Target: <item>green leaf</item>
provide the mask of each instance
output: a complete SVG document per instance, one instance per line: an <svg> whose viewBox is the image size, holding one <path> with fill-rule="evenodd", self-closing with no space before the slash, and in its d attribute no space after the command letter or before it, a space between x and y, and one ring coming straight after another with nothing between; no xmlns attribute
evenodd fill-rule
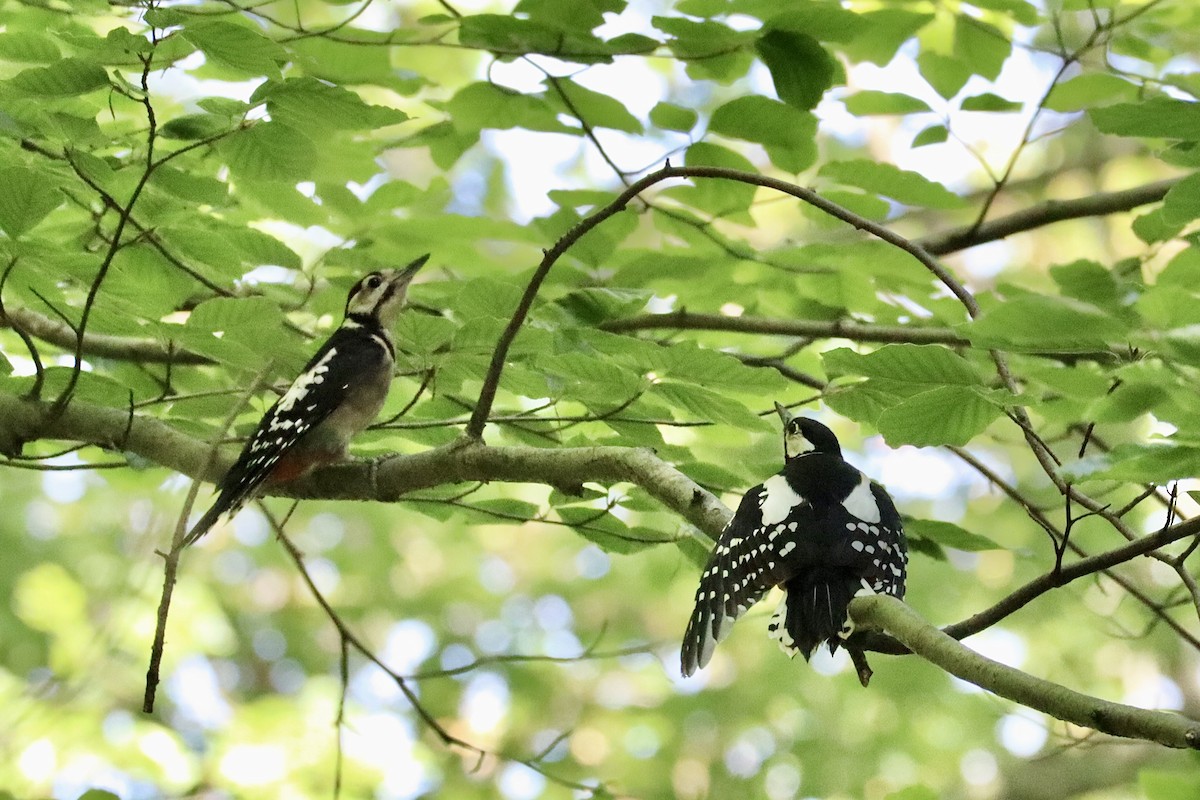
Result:
<svg viewBox="0 0 1200 800"><path fill-rule="evenodd" d="M620 554L634 554L652 546L673 541L671 537L665 536L660 532L644 528L630 528L610 513L602 513L601 509L570 506L556 508L555 511L562 520L573 527L579 534L605 551Z"/></svg>
<svg viewBox="0 0 1200 800"><path fill-rule="evenodd" d="M288 53L283 47L258 33L244 26L217 20L196 22L192 17L179 34L195 45L212 62L250 76L264 75L279 77L279 64L288 60Z"/></svg>
<svg viewBox="0 0 1200 800"><path fill-rule="evenodd" d="M764 145L773 163L790 172L799 172L811 165L816 159L816 118L789 105L767 98L751 95L733 100L716 109L710 121L711 132Z"/></svg>
<svg viewBox="0 0 1200 800"><path fill-rule="evenodd" d="M659 102L651 110L649 116L651 123L657 127L680 132L688 132L695 126L698 116L695 110L666 102Z"/></svg>
<svg viewBox="0 0 1200 800"><path fill-rule="evenodd" d="M1024 295L994 306L964 328L965 332L976 346L991 347L1029 352L1082 352L1107 349L1110 344L1123 344L1127 341L1128 329L1126 324L1111 314L1089 304L1069 298Z"/></svg>
<svg viewBox="0 0 1200 800"><path fill-rule="evenodd" d="M1112 272L1096 262L1081 259L1068 264L1056 265L1050 268L1051 276L1059 287L1063 295L1099 306L1119 309L1121 302L1120 290Z"/></svg>
<svg viewBox="0 0 1200 800"><path fill-rule="evenodd" d="M976 390L963 386L944 386L916 394L885 410L879 416L876 425L890 447L897 447L906 444L917 446L965 445L1001 414L1003 409L987 400Z"/></svg>
<svg viewBox="0 0 1200 800"><path fill-rule="evenodd" d="M189 315L186 326L198 330L213 333L235 331L257 328L276 328L282 325L283 317L278 305L265 297L250 297L232 298L218 297L200 303Z"/></svg>
<svg viewBox="0 0 1200 800"><path fill-rule="evenodd" d="M641 375L611 363L597 359L593 356L577 352L542 357L537 360L537 367L547 374L566 379L585 391L581 395L577 390L574 394L589 403L610 404L615 405L625 402L643 386L644 380Z"/></svg>
<svg viewBox="0 0 1200 800"><path fill-rule="evenodd" d="M954 35L954 55L973 73L991 80L996 80L1012 48L1011 43L998 29L969 15L961 14L956 17Z"/></svg>
<svg viewBox="0 0 1200 800"><path fill-rule="evenodd" d="M887 345L864 355L844 347L827 351L821 355L826 371L832 375L853 374L903 383L940 385L982 386L982 379L971 364L948 348L940 345L897 344Z"/></svg>
<svg viewBox="0 0 1200 800"><path fill-rule="evenodd" d="M219 143L220 152L227 158L231 170L239 177L246 180L283 181L299 181L311 177L319 156L317 148L312 139L296 128L279 122L270 121L259 123L230 135Z"/></svg>
<svg viewBox="0 0 1200 800"><path fill-rule="evenodd" d="M499 14L479 14L461 18L458 30L459 42L464 46L510 56L537 53L588 63L612 61L604 42L583 30L533 19L523 19Z"/></svg>
<svg viewBox="0 0 1200 800"><path fill-rule="evenodd" d="M770 30L755 42L755 50L769 71L779 98L793 108L803 112L809 111L818 104L825 91L832 86L835 72L835 63L830 55L813 37L801 32L778 30Z"/></svg>
<svg viewBox="0 0 1200 800"><path fill-rule="evenodd" d="M960 107L962 111L981 112L1002 112L1019 111L1025 105L1021 102L1008 100L993 93L988 92L967 97L962 100Z"/></svg>
<svg viewBox="0 0 1200 800"><path fill-rule="evenodd" d="M786 10L765 19L763 29L769 31L782 31L806 35L820 41L848 42L861 34L871 26L863 16L844 8L836 2L823 2L819 0L808 0L807 2L793 3ZM770 2L763 4L764 13L783 8L783 4Z"/></svg>
<svg viewBox="0 0 1200 800"><path fill-rule="evenodd" d="M830 161L820 168L819 175L894 199L906 205L945 209L961 208L965 201L938 182L934 182L915 172L900 169L892 165L863 159L841 161Z"/></svg>
<svg viewBox="0 0 1200 800"><path fill-rule="evenodd" d="M1157 97L1142 102L1117 104L1101 108L1090 109L1087 113L1100 132L1123 136L1162 138L1192 140L1200 139L1200 103L1183 101L1162 97Z"/></svg>
<svg viewBox="0 0 1200 800"><path fill-rule="evenodd" d="M223 205L228 198L230 188L222 181L192 172L188 172L174 168L167 163L156 169L151 178L151 184L192 203L216 206Z"/></svg>
<svg viewBox="0 0 1200 800"><path fill-rule="evenodd" d="M950 99L959 92L970 78L971 72L961 60L930 50L923 49L917 59L918 68L922 76L943 98Z"/></svg>
<svg viewBox="0 0 1200 800"><path fill-rule="evenodd" d="M907 387L899 387L880 380L869 380L846 386L836 386L827 391L823 399L828 406L842 416L855 421L877 427L878 419L884 410L898 403L908 392Z"/></svg>
<svg viewBox="0 0 1200 800"><path fill-rule="evenodd" d="M1173 238L1181 232L1182 225L1168 223L1160 207L1135 218L1131 225L1131 229L1136 236L1147 244L1166 241Z"/></svg>
<svg viewBox="0 0 1200 800"><path fill-rule="evenodd" d="M12 31L0 33L0 60L24 63L53 63L59 61L61 54L59 47L52 38L40 33L29 31Z"/></svg>
<svg viewBox="0 0 1200 800"><path fill-rule="evenodd" d="M1092 419L1098 423L1127 422L1133 421L1144 414L1152 412L1169 398L1164 382L1155 383L1149 382L1126 381L1121 383L1094 405Z"/></svg>
<svg viewBox="0 0 1200 800"><path fill-rule="evenodd" d="M1191 221L1200 217L1200 173L1193 173L1172 186L1165 196L1161 209L1162 219L1167 226L1182 226Z"/></svg>
<svg viewBox="0 0 1200 800"><path fill-rule="evenodd" d="M1200 474L1200 447L1183 445L1157 444L1127 444L1116 447L1102 458L1081 460L1063 466L1064 474L1073 479L1111 480L1162 484Z"/></svg>
<svg viewBox="0 0 1200 800"><path fill-rule="evenodd" d="M458 131L478 131L484 129L498 129L523 128L542 131L578 134L579 130L566 125L559 120L556 113L543 99L491 84L479 82L471 84L460 90L446 105L446 109L451 115L454 126Z"/></svg>
<svg viewBox="0 0 1200 800"><path fill-rule="evenodd" d="M1001 545L984 536L970 532L951 522L904 517L904 525L906 532L931 540L942 546L970 552L1004 549Z"/></svg>
<svg viewBox="0 0 1200 800"><path fill-rule="evenodd" d="M1078 111L1136 97L1138 90L1136 85L1113 74L1092 72L1080 75L1054 86L1051 90L1044 104L1047 109L1062 112Z"/></svg>
<svg viewBox="0 0 1200 800"><path fill-rule="evenodd" d="M847 191L834 189L822 191L822 195L825 199L837 204L858 215L872 220L881 221L886 219L890 210L890 203L874 195L855 191ZM842 224L839 220L838 225Z"/></svg>
<svg viewBox="0 0 1200 800"><path fill-rule="evenodd" d="M514 8L514 13L525 14L531 19L546 23L563 30L574 29L583 32L588 32L604 23L601 5L591 0L520 0Z"/></svg>
<svg viewBox="0 0 1200 800"><path fill-rule="evenodd" d="M384 36L399 36L403 31L393 31L385 34L353 27L344 27L339 30L339 35L368 44L364 46L347 46L323 35L292 40L288 46L307 75L339 85L355 85L366 84L390 88L402 94L412 94L425 83L424 79L392 65L391 49L378 39ZM370 42L378 42L371 47Z"/></svg>
<svg viewBox="0 0 1200 800"><path fill-rule="evenodd" d="M680 59L707 58L736 49L748 43L758 35L754 32L739 32L721 23L710 21L699 22L678 17L655 16L651 21L654 27L672 37L667 43L673 53Z"/></svg>
<svg viewBox="0 0 1200 800"><path fill-rule="evenodd" d="M928 127L919 132L914 138L911 144L911 148L917 148L928 145L942 143L948 140L949 132L945 125L937 124Z"/></svg>
<svg viewBox="0 0 1200 800"><path fill-rule="evenodd" d="M891 61L902 44L935 18L933 14L916 12L897 8L884 8L860 14L860 19L867 23L867 27L845 46L844 52L853 61L867 61L881 67Z"/></svg>
<svg viewBox="0 0 1200 800"><path fill-rule="evenodd" d="M209 138L232 128L228 118L205 113L183 115L167 121L159 129L159 134L165 138L179 140L199 140Z"/></svg>
<svg viewBox="0 0 1200 800"><path fill-rule="evenodd" d="M357 93L338 86L332 86L312 78L305 77L265 84L255 92L252 101L265 100L272 120L290 125L311 135L324 130L370 130L400 123L409 119L408 115L397 109L365 103Z"/></svg>
<svg viewBox="0 0 1200 800"><path fill-rule="evenodd" d="M659 350L656 369L662 376L675 380L686 380L706 387L761 396L781 394L788 389L788 382L773 368L747 366L733 356L688 342L679 342L670 347Z"/></svg>
<svg viewBox="0 0 1200 800"><path fill-rule="evenodd" d="M65 198L53 179L46 172L23 166L0 167L0 223L0 227L10 238L15 239L34 227L52 211L59 207Z"/></svg>
<svg viewBox="0 0 1200 800"><path fill-rule="evenodd" d="M698 421L729 425L748 430L765 430L770 428L769 424L754 414L742 404L699 386L669 381L661 381L653 385L651 389L652 393L672 404L673 408L686 412L675 416L682 421Z"/></svg>
<svg viewBox="0 0 1200 800"><path fill-rule="evenodd" d="M864 90L845 98L844 102L847 109L850 113L859 116L909 114L930 111L929 107L924 101L906 94L869 90Z"/></svg>
<svg viewBox="0 0 1200 800"><path fill-rule="evenodd" d="M744 76L754 59L749 45L759 36L757 31L737 31L724 24L712 21L696 22L688 19L656 16L651 19L654 27L671 36L665 44L679 60L686 62L688 76L695 80L712 80L729 83Z"/></svg>
<svg viewBox="0 0 1200 800"><path fill-rule="evenodd" d="M26 95L49 97L63 97L81 95L109 86L108 74L103 67L92 62L76 58L66 58L48 66L31 68L19 73L7 81L7 85Z"/></svg>
<svg viewBox="0 0 1200 800"><path fill-rule="evenodd" d="M564 112L594 128L598 127L618 130L630 133L643 133L642 123L617 99L582 86L567 78L559 78L552 82L547 94L552 106L559 106ZM565 96L560 98L559 91Z"/></svg>

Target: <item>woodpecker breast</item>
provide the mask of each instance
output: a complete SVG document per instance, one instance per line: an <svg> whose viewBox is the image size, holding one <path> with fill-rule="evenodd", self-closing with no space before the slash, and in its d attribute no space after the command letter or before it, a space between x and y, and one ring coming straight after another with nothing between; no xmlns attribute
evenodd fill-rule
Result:
<svg viewBox="0 0 1200 800"><path fill-rule="evenodd" d="M186 537L187 544L202 536L220 516L235 513L264 483L297 479L319 463L343 459L352 437L370 425L384 404L394 371L394 347L389 329L405 302L408 287L427 255L398 270L373 271L357 281L347 296L345 317L341 326L325 341L276 403L267 411L231 469L220 482L218 499Z"/></svg>

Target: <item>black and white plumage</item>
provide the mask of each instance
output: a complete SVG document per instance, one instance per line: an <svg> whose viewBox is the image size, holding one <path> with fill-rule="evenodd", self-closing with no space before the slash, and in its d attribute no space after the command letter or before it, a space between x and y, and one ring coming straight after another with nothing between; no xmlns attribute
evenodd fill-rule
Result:
<svg viewBox="0 0 1200 800"><path fill-rule="evenodd" d="M695 606L682 642L681 671L687 677L708 663L717 643L727 636L733 622L774 586L780 586L786 594L768 625L768 633L791 657L800 652L806 659L824 641L832 653L851 631L846 609L857 593L885 593L902 599L905 588L907 548L900 516L885 490L843 459L840 446L833 432L814 420L793 416L777 403L776 408L784 424L785 465L781 471L746 493L735 514L725 528L702 575Z"/></svg>
<svg viewBox="0 0 1200 800"><path fill-rule="evenodd" d="M426 254L402 269L371 272L356 283L348 295L343 323L315 353L287 390L265 414L232 467L218 484L219 497L185 537L185 546L199 539L223 516L234 516L264 483L280 483L300 478L319 464L343 460L350 440L373 421L385 401L393 377L395 352L390 330L404 304L410 282L428 258Z"/></svg>

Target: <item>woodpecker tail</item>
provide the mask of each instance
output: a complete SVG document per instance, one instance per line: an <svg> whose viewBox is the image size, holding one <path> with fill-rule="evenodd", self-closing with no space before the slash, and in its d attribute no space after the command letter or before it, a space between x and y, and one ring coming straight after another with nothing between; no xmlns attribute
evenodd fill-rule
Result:
<svg viewBox="0 0 1200 800"><path fill-rule="evenodd" d="M192 527L183 539L182 546L186 547L191 545L209 531L217 522L225 511L224 504L218 501L213 504L208 510Z"/></svg>
<svg viewBox="0 0 1200 800"><path fill-rule="evenodd" d="M784 585L785 595L768 625L769 636L778 641L780 648L790 656L800 653L807 661L822 642L827 642L831 653L836 650L847 629L848 605L861 584L839 569L813 568L804 571Z"/></svg>
<svg viewBox="0 0 1200 800"><path fill-rule="evenodd" d="M217 498L206 512L192 527L183 539L182 547L188 547L207 533L222 517L231 517L236 515L252 494L259 482L255 482L248 491L242 486L226 487L221 490Z"/></svg>

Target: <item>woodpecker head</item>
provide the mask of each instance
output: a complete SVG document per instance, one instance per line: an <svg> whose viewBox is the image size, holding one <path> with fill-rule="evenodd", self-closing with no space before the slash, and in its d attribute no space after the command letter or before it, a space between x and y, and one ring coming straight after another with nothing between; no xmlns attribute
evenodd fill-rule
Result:
<svg viewBox="0 0 1200 800"><path fill-rule="evenodd" d="M826 426L812 419L794 416L781 403L775 402L775 408L783 423L785 460L789 460L801 455L813 452L824 453L841 457L840 445L834 433Z"/></svg>
<svg viewBox="0 0 1200 800"><path fill-rule="evenodd" d="M408 286L419 269L430 258L427 253L401 269L374 271L361 278L354 286L348 295L345 313L346 319L361 324L377 324L385 330L390 328L405 303Z"/></svg>

